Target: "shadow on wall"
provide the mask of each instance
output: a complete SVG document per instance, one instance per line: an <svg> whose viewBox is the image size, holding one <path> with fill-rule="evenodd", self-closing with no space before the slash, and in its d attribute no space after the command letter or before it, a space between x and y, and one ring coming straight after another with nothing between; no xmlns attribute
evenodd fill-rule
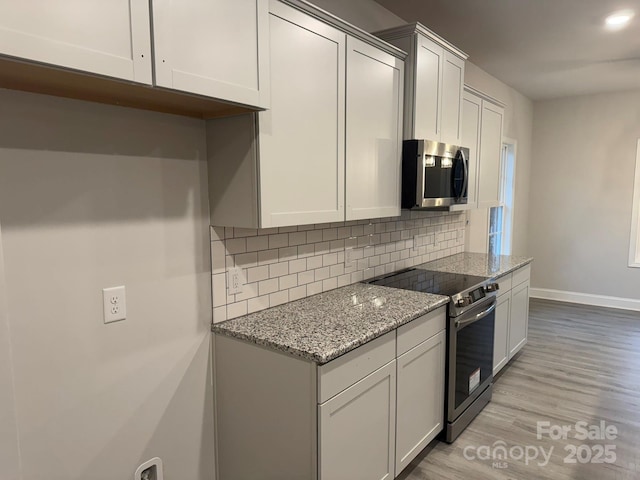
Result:
<svg viewBox="0 0 640 480"><path fill-rule="evenodd" d="M205 126L204 121L157 113L0 89L0 218L4 264L15 385L15 409L25 479L40 479L43 471L52 480L132 478L137 465L156 455L164 460L167 477L185 480L210 480L213 476L213 427L209 355L211 314L210 255ZM107 325L103 323L101 288L127 285L127 320Z"/></svg>
<svg viewBox="0 0 640 480"><path fill-rule="evenodd" d="M192 176L180 174L197 170L201 180L200 191L207 192L205 129L204 121L178 116L0 89L0 175L3 179L3 189L11 188L11 202L19 202L24 208L3 209L1 220L5 224L66 223L88 221L95 222L137 220L183 216L195 207L208 216L208 203L205 195L198 199L191 182ZM147 195L152 188L156 196Z"/></svg>
<svg viewBox="0 0 640 480"><path fill-rule="evenodd" d="M170 349L157 349L147 356L148 364L133 371L125 378L119 379L119 392L138 388L140 371L154 371L150 367L164 355L180 355L170 372L155 372L156 378L149 379L153 387L146 398L131 409L127 418L118 418L109 442L99 451L97 456L87 462L78 478L96 480L113 478L110 472L103 472L105 466L117 459L123 464L137 465L156 456L164 457L164 479L210 479L214 470L213 395L209 384L212 377L210 357L212 345L208 336L191 345L181 345L176 342ZM177 444L183 441L178 432L184 433L185 429L199 440L198 448L182 451L180 465L170 461L161 453L178 450ZM108 398L96 399L93 406L77 405L86 412L88 419L108 403ZM202 413L198 416L185 415L187 408ZM70 417L76 417L77 413L70 411Z"/></svg>

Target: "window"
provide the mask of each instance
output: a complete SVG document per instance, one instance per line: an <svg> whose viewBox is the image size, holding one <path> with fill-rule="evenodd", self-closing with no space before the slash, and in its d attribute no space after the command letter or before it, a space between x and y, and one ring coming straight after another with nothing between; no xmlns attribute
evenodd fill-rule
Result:
<svg viewBox="0 0 640 480"><path fill-rule="evenodd" d="M506 139L502 146L501 157L501 167L500 206L491 208L489 212L489 227L488 250L490 254L497 255L510 255L512 251L513 223L515 176L516 140Z"/></svg>
<svg viewBox="0 0 640 480"><path fill-rule="evenodd" d="M499 255L503 254L503 244L502 244L504 233L503 227L504 223L503 220L504 206L498 206L490 209L488 250L490 255Z"/></svg>
<svg viewBox="0 0 640 480"><path fill-rule="evenodd" d="M640 268L640 139L638 139L637 144L634 187L631 228L629 259L629 267L635 267Z"/></svg>

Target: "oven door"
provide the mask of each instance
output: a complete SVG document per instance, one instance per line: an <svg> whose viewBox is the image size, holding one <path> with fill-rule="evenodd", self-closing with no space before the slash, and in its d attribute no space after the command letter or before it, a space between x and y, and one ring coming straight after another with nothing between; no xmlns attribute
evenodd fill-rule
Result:
<svg viewBox="0 0 640 480"><path fill-rule="evenodd" d="M451 423L492 383L494 334L496 299L493 297L457 317L449 317L448 333L449 341L448 372L447 419Z"/></svg>

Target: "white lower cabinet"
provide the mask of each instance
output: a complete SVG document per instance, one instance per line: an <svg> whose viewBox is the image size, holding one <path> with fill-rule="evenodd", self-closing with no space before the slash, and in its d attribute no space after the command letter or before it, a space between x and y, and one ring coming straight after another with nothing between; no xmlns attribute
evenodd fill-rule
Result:
<svg viewBox="0 0 640 480"><path fill-rule="evenodd" d="M397 476L409 464L422 449L442 431L444 418L444 392L445 374L446 332L443 330L397 358L397 388L396 447L395 472Z"/></svg>
<svg viewBox="0 0 640 480"><path fill-rule="evenodd" d="M397 476L443 428L446 336L446 307L440 307L323 365L219 334L214 335L215 401L216 408L218 480L230 480L256 478L264 479L357 480L391 480Z"/></svg>
<svg viewBox="0 0 640 480"><path fill-rule="evenodd" d="M497 374L522 348L527 342L529 307L530 266L527 265L506 276L501 277L497 281L500 285L499 295L497 301L495 320L494 347L493 374Z"/></svg>
<svg viewBox="0 0 640 480"><path fill-rule="evenodd" d="M511 295L512 300L510 325L509 346L509 353L510 357L516 354L527 342L528 317L529 311L529 288L530 282L528 280L523 283L513 288Z"/></svg>
<svg viewBox="0 0 640 480"><path fill-rule="evenodd" d="M498 298L495 313L494 351L493 372L495 374L505 366L509 358L509 327L511 304L511 297L510 292Z"/></svg>
<svg viewBox="0 0 640 480"><path fill-rule="evenodd" d="M319 413L319 480L390 480L394 477L395 426L396 404L396 361L394 360L353 385L318 407Z"/></svg>

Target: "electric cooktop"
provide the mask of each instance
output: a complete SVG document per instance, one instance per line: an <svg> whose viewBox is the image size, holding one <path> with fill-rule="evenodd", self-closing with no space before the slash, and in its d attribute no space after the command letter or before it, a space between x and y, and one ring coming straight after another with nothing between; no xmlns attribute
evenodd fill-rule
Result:
<svg viewBox="0 0 640 480"><path fill-rule="evenodd" d="M487 281L485 277L454 273L432 271L418 268L413 268L378 277L366 282L371 284L402 289L449 296L451 297Z"/></svg>

